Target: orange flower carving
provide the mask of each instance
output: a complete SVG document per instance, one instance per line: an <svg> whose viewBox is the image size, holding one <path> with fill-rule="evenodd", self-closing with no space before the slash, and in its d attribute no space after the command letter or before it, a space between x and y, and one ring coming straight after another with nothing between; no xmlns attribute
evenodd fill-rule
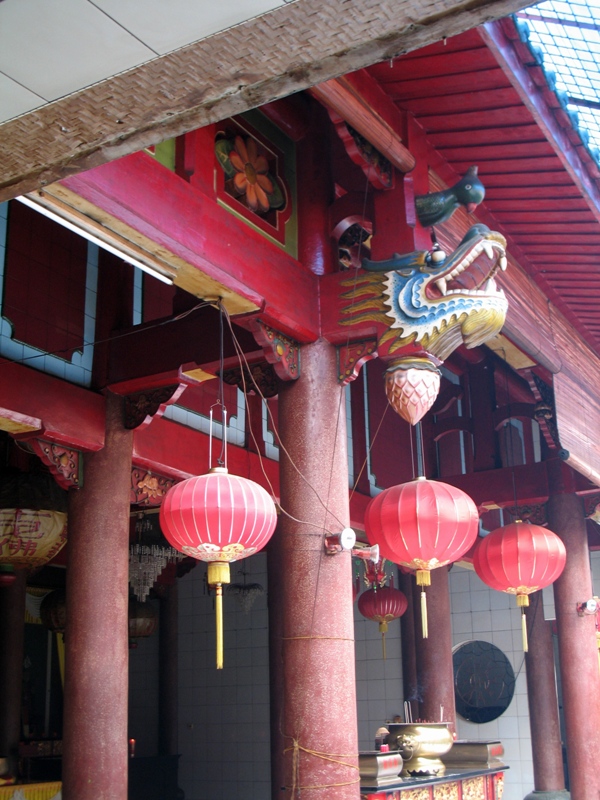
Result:
<svg viewBox="0 0 600 800"><path fill-rule="evenodd" d="M236 136L233 150L229 154L230 161L236 172L233 177L233 181L236 191L240 194L245 194L247 203L250 209L255 212L266 212L271 208L268 195L273 193L274 187L272 182L268 175L268 163L266 158L263 154L259 154L257 144L253 138L249 137L244 141L241 136Z"/></svg>

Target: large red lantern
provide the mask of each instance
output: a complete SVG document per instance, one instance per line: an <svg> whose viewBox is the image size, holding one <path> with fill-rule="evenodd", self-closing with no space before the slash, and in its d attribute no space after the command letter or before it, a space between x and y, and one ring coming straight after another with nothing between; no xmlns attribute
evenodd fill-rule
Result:
<svg viewBox="0 0 600 800"><path fill-rule="evenodd" d="M382 586L384 587L366 589L360 596L358 602L358 608L361 614L368 619L379 623L379 630L382 635L382 642L383 658L386 659L385 634L388 629L388 623L404 614L408 606L407 598L401 591L391 586Z"/></svg>
<svg viewBox="0 0 600 800"><path fill-rule="evenodd" d="M395 563L416 571L416 583L422 588L431 584L430 570L446 565L459 559L476 541L478 530L478 513L473 500L461 490L448 484L420 477L415 480L385 489L370 502L365 515L365 530L370 544L379 544L381 556ZM421 606L424 638L428 637L425 591L421 590Z"/></svg>
<svg viewBox="0 0 600 800"><path fill-rule="evenodd" d="M525 608L530 604L528 595L553 583L562 573L566 560L566 550L563 542L556 534L542 526L516 521L493 531L480 541L474 553L473 563L476 573L484 583L496 590L516 595L518 605L522 610L523 649L528 651L525 613Z"/></svg>
<svg viewBox="0 0 600 800"><path fill-rule="evenodd" d="M250 556L263 548L273 533L277 520L276 508L272 498L261 486L250 480L229 474L225 467L215 467L207 474L192 478L175 485L167 492L160 511L161 528L169 543L178 551L208 563L208 584L216 589L217 666L220 670L223 666L222 639L222 585L230 582L229 563Z"/></svg>

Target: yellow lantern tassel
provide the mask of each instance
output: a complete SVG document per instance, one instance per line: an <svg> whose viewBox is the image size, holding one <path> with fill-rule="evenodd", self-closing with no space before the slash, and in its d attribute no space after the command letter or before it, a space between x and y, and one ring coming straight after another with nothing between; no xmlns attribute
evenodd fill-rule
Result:
<svg viewBox="0 0 600 800"><path fill-rule="evenodd" d="M386 660L386 647L385 634L388 629L388 624L386 620L382 620L379 624L379 630L382 635L382 654L383 660Z"/></svg>
<svg viewBox="0 0 600 800"><path fill-rule="evenodd" d="M215 608L216 616L216 669L223 669L223 619L222 596L222 585L217 583L216 588Z"/></svg>
<svg viewBox="0 0 600 800"><path fill-rule="evenodd" d="M216 590L215 604L216 620L216 669L223 669L223 617L222 594L222 584L228 584L230 581L230 570L228 562L209 562L208 567L207 579L210 587Z"/></svg>
<svg viewBox="0 0 600 800"><path fill-rule="evenodd" d="M423 638L428 638L428 630L427 607L426 595L424 587L431 585L431 575L429 570L418 569L416 572L416 579L417 585L423 587L421 593L421 608L422 630L422 634Z"/></svg>
<svg viewBox="0 0 600 800"><path fill-rule="evenodd" d="M517 595L517 606L521 608L521 616L522 638L523 651L527 654L528 650L527 622L526 619L525 608L529 606L529 595Z"/></svg>

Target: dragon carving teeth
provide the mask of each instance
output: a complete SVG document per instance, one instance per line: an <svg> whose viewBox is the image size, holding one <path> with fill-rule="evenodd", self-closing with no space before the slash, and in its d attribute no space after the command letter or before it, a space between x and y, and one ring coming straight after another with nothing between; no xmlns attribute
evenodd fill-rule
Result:
<svg viewBox="0 0 600 800"><path fill-rule="evenodd" d="M462 344L470 348L483 344L499 332L503 326L508 305L504 291L497 286L494 276L507 268L506 242L503 236L477 223L467 233L453 253L444 256L443 252L418 251L393 257L384 261L363 260L364 272L351 281L344 281L341 285L354 288L341 296L347 303L342 310L342 324L349 325L371 322L379 327L377 348L379 356L391 364L388 372L402 369L417 372L434 369ZM413 424L417 420L403 411L407 401L403 387L407 383L425 391L416 378L408 375L399 382L386 378L389 399L399 414ZM429 387L419 403L418 418L422 416L435 398ZM492 263L486 266L480 259L483 253ZM394 398L401 393L400 403L390 397L390 390Z"/></svg>

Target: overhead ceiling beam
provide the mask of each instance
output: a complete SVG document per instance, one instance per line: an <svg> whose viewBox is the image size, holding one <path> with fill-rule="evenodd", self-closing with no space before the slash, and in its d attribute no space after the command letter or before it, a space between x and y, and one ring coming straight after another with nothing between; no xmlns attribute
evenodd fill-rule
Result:
<svg viewBox="0 0 600 800"><path fill-rule="evenodd" d="M105 163L164 140L380 61L386 60L527 7L529 0L298 0L262 16L181 49L0 125L0 201L36 190L63 177Z"/></svg>

